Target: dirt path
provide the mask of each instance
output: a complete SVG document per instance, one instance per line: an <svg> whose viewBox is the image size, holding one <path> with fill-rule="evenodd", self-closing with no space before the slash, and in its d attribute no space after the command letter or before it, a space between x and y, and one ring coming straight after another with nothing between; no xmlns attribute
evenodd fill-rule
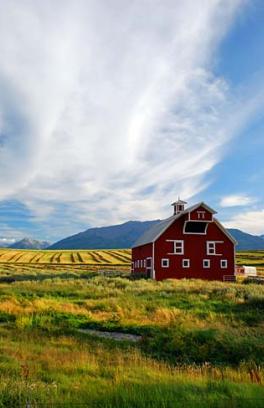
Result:
<svg viewBox="0 0 264 408"><path fill-rule="evenodd" d="M87 334L93 336L102 338L111 339L118 341L124 341L139 342L142 338L142 336L118 332L112 332L102 331L90 329L79 329L78 331L81 333Z"/></svg>

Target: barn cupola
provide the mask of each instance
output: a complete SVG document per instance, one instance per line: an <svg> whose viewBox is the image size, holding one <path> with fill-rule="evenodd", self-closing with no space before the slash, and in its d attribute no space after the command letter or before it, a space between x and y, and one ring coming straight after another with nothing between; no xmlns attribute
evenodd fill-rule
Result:
<svg viewBox="0 0 264 408"><path fill-rule="evenodd" d="M184 211L185 207L185 204L187 204L187 202L180 200L180 198L178 198L178 200L175 202L170 205L172 205L174 209L174 214L172 215L176 215Z"/></svg>

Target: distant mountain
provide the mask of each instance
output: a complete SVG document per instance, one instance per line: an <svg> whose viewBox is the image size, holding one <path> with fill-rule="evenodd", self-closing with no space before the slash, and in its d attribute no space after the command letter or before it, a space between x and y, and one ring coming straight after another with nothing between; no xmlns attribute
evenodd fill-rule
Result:
<svg viewBox="0 0 264 408"><path fill-rule="evenodd" d="M263 236L257 236L249 234L237 229L229 229L230 234L237 240L238 244L235 249L242 250L260 250L260 249L264 250L264 241Z"/></svg>
<svg viewBox="0 0 264 408"><path fill-rule="evenodd" d="M126 248L130 248L140 235L144 233L149 228L161 220L156 220L152 221L147 221L143 222L137 221L130 221L123 224L105 227L92 228L59 241L48 248L49 249L107 249Z"/></svg>
<svg viewBox="0 0 264 408"><path fill-rule="evenodd" d="M9 248L20 249L44 249L50 246L50 242L44 241L40 241L27 238L23 238L25 239L20 240L9 246Z"/></svg>
<svg viewBox="0 0 264 408"><path fill-rule="evenodd" d="M159 220L155 220L153 221L147 221L143 222L137 221L130 221L123 224L98 228L92 228L59 241L49 247L48 249L101 249L124 248L130 248L139 237L143 233L154 224L159 222ZM253 249L264 249L264 239L259 236L255 236L236 229L230 229L228 230L231 234L238 242L237 249L242 250Z"/></svg>

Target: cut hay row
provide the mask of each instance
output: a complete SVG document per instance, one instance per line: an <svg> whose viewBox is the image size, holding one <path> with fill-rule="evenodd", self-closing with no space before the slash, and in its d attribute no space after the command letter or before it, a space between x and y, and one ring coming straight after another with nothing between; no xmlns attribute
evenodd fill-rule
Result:
<svg viewBox="0 0 264 408"><path fill-rule="evenodd" d="M107 264L111 264L111 262L107 257L103 256L104 252L102 250L101 252L97 251L99 252L94 252L94 255L95 253L101 263Z"/></svg>
<svg viewBox="0 0 264 408"><path fill-rule="evenodd" d="M78 251L77 254L76 253L79 262L82 263L84 262L82 257L80 253Z"/></svg>
<svg viewBox="0 0 264 408"><path fill-rule="evenodd" d="M125 262L130 262L131 258L131 256L127 254L127 255L121 252L113 251L111 251L112 256L113 255L117 257L116 258L124 261Z"/></svg>
<svg viewBox="0 0 264 408"><path fill-rule="evenodd" d="M120 254L115 251L108 250L110 251L105 251L105 252L108 256L109 260L111 260L114 264L115 262L123 264L126 263L131 262L129 261L128 260L123 258Z"/></svg>

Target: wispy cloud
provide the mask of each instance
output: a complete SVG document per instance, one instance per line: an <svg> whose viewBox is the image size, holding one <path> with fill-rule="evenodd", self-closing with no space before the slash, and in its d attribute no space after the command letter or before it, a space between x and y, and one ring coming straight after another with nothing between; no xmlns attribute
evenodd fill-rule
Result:
<svg viewBox="0 0 264 408"><path fill-rule="evenodd" d="M231 228L237 228L242 230L253 234L258 235L264 234L264 209L262 209L255 211L251 211L240 213L234 216L228 221L224 223L226 227Z"/></svg>
<svg viewBox="0 0 264 408"><path fill-rule="evenodd" d="M220 206L223 207L229 207L246 206L252 204L256 201L256 199L245 194L238 194L236 195L230 195L223 197L222 198L220 201Z"/></svg>
<svg viewBox="0 0 264 408"><path fill-rule="evenodd" d="M0 248L3 247L7 247L13 244L16 240L13 238L6 238L0 237Z"/></svg>
<svg viewBox="0 0 264 408"><path fill-rule="evenodd" d="M178 194L187 199L201 191L207 183L204 176L221 159L225 144L254 109L256 101L244 107L242 120L241 106L233 107L236 112L230 116L231 93L224 79L215 77L211 69L212 58L219 43L228 30L239 8L244 2L237 0L229 1L198 0L151 2L146 0L130 1L66 1L7 1L0 0L1 9L0 24L0 197L14 197L22 201L35 215L38 221L51 219L59 225L65 212L58 219L57 215L61 206L68 207L71 218L76 217L85 224L103 224L133 218L155 218L165 213L165 206L160 213L160 204L172 201Z"/></svg>

